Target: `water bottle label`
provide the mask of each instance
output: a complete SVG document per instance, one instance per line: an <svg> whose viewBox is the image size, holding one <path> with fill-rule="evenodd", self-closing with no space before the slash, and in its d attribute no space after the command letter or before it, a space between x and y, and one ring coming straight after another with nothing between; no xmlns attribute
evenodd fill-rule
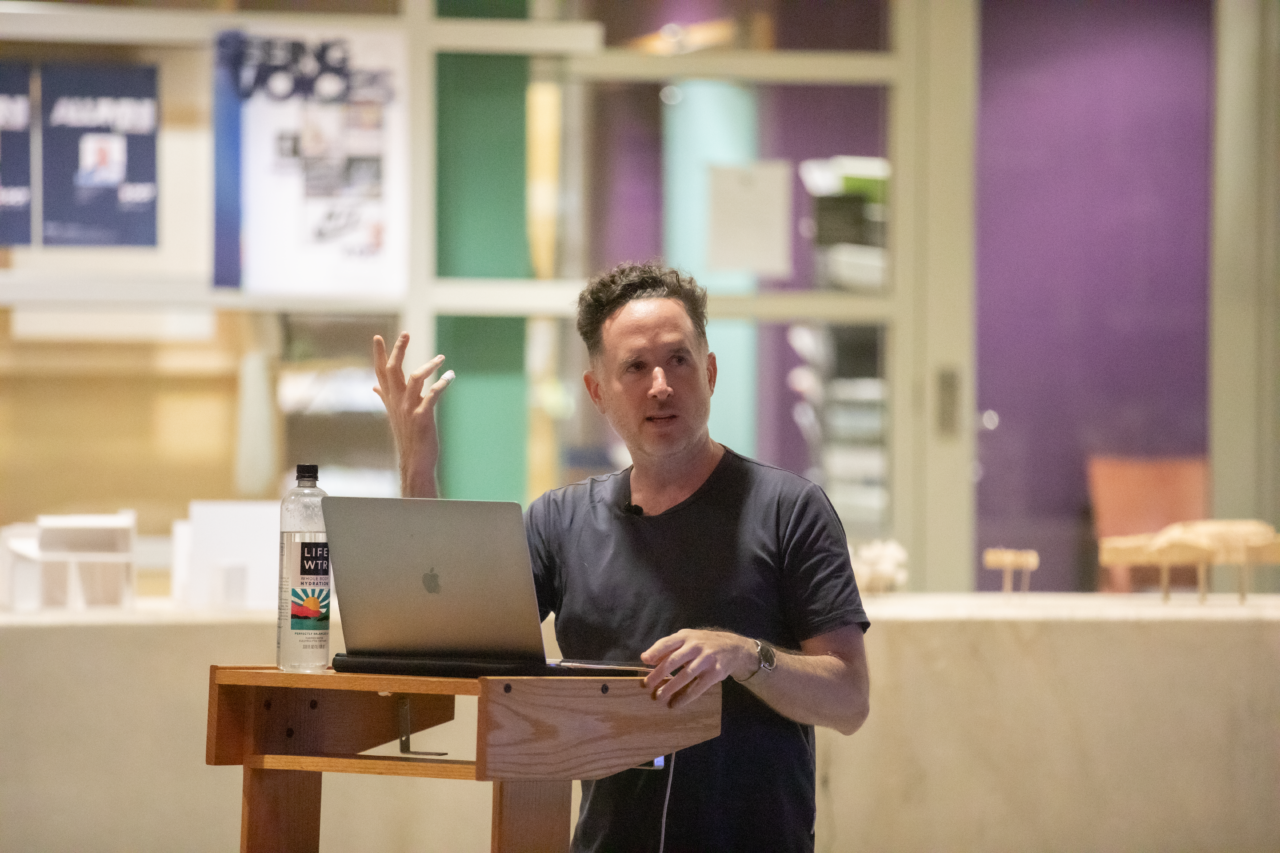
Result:
<svg viewBox="0 0 1280 853"><path fill-rule="evenodd" d="M315 631L328 632L330 617L330 568L327 542L297 542L290 543L293 554L289 555L288 564L296 567L292 581L290 599L290 628L295 631Z"/></svg>

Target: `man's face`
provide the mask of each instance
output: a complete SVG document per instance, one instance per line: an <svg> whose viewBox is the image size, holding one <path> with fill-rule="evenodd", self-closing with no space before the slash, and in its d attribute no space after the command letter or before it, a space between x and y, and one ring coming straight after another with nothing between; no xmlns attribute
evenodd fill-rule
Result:
<svg viewBox="0 0 1280 853"><path fill-rule="evenodd" d="M682 303L669 297L632 300L608 318L602 326L601 350L583 380L597 409L606 416L637 461L657 461L695 451L706 441L710 404L716 378L716 358L699 338Z"/></svg>

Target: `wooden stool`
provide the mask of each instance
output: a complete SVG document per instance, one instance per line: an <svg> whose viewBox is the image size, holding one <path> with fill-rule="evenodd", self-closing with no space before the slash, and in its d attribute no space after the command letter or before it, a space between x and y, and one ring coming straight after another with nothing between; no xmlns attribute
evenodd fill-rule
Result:
<svg viewBox="0 0 1280 853"><path fill-rule="evenodd" d="M1012 592L1012 573L1019 570L1023 571L1021 591L1029 592L1030 574L1039 567L1039 556L1036 550L1019 550L1003 548L988 548L983 551L984 568L1003 571L1002 591L1007 593Z"/></svg>

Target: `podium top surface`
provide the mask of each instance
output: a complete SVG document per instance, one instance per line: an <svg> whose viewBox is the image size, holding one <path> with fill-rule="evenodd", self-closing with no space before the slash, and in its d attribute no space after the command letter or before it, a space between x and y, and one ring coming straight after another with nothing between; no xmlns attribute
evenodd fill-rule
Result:
<svg viewBox="0 0 1280 853"><path fill-rule="evenodd" d="M260 687L279 687L385 693L480 696L483 681L522 682L536 681L559 682L584 682L584 676L539 677L521 676L494 676L463 678L342 673L331 670L318 673L290 673L281 671L275 667L253 666L216 666L214 670L213 680L215 684ZM624 681L641 681L640 676L633 679L610 676L599 679L613 683Z"/></svg>

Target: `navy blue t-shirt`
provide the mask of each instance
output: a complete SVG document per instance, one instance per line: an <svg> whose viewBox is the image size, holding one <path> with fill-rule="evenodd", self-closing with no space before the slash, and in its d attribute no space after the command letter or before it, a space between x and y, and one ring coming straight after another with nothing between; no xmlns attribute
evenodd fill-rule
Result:
<svg viewBox="0 0 1280 853"><path fill-rule="evenodd" d="M654 517L628 513L630 469L545 493L528 508L526 526L541 615L555 611L557 640L566 659L634 660L657 640L683 628L720 628L797 651L802 641L842 627L869 624L856 587L842 526L821 488L798 476L726 451L708 480L684 502ZM812 851L815 810L814 728L782 717L730 678L723 683L722 735L679 752L675 758L666 825L666 851ZM657 851L669 773L636 769L583 785L583 800L572 848L576 851Z"/></svg>

